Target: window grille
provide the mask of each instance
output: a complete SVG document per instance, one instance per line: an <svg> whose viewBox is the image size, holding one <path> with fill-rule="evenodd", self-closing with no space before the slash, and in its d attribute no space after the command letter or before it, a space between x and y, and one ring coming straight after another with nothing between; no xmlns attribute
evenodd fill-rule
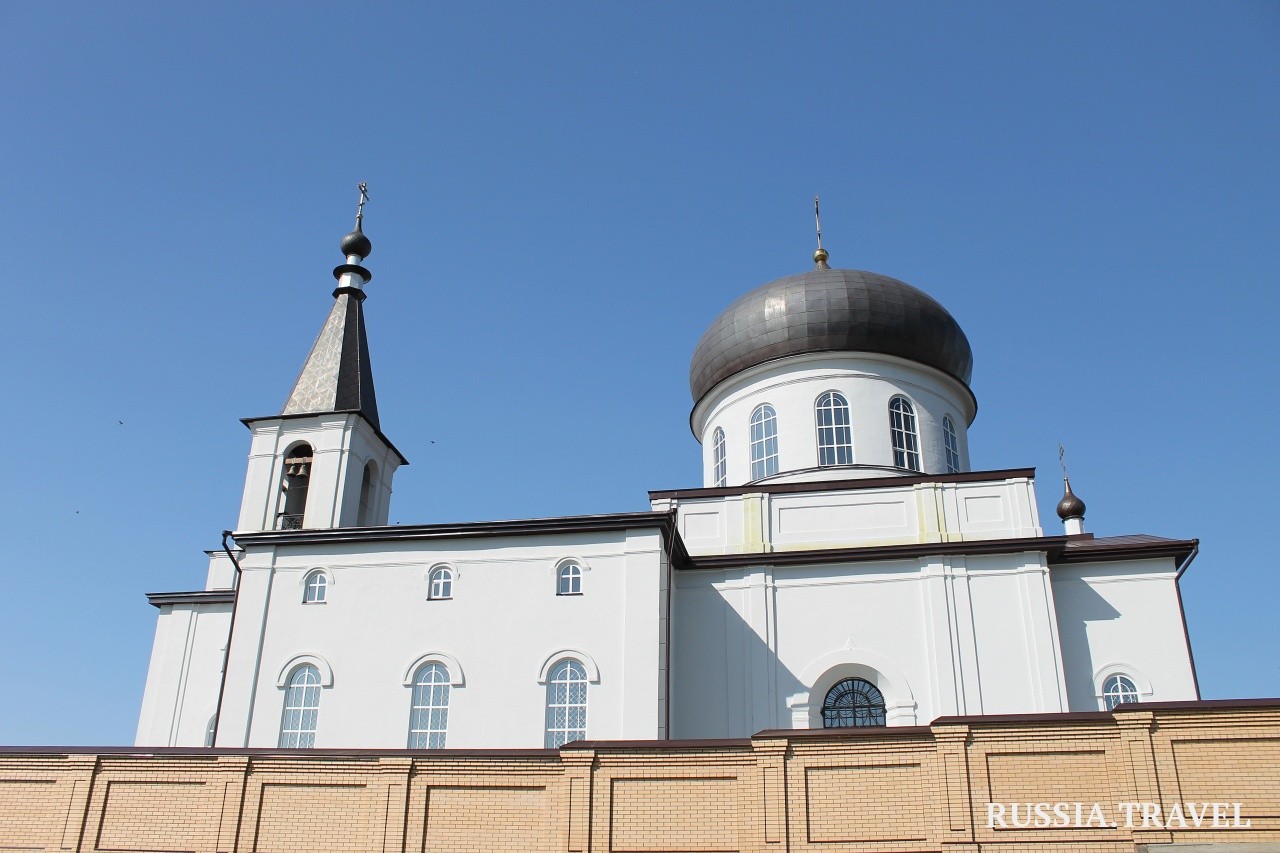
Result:
<svg viewBox="0 0 1280 853"><path fill-rule="evenodd" d="M559 662L553 669L547 682L547 694L544 744L546 748L558 748L568 742L586 738L587 690L587 676L583 665L577 660L567 659Z"/></svg>
<svg viewBox="0 0 1280 853"><path fill-rule="evenodd" d="M427 663L420 667L415 675L412 696L408 740L408 749L441 749L445 747L450 689L448 669L438 663Z"/></svg>
<svg viewBox="0 0 1280 853"><path fill-rule="evenodd" d="M822 710L824 728L886 726L885 703L880 690L863 678L848 678L837 683L827 693Z"/></svg>
<svg viewBox="0 0 1280 853"><path fill-rule="evenodd" d="M314 665L308 664L299 667L291 674L286 688L278 747L283 748L311 748L315 746L321 685L319 672Z"/></svg>
<svg viewBox="0 0 1280 853"><path fill-rule="evenodd" d="M1105 710L1111 711L1118 705L1122 703L1139 701L1139 694L1136 687L1131 679L1123 675L1112 675L1105 680L1103 687L1103 698Z"/></svg>

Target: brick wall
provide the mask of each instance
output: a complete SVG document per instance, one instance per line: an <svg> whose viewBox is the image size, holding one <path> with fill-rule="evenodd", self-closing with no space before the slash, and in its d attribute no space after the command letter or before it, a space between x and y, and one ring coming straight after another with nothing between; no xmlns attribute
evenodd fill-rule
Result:
<svg viewBox="0 0 1280 853"><path fill-rule="evenodd" d="M301 751L0 748L0 849L63 851L168 851L288 853L362 851L612 851L640 853L821 850L872 853L1017 851L1028 848L1075 853L1133 852L1136 844L1280 842L1280 701L1134 705L1111 713L941 719L927 727L838 731L774 731L737 741L582 742L559 751ZM1025 803L1082 803L1085 818L1095 802L1116 825L1016 826L1028 819ZM1211 828L1211 803L1241 803L1238 828L1232 806L1219 819L1227 828ZM1159 824L1134 807L1131 827L1119 803L1159 804ZM1004 805L1006 827L989 819L991 803Z"/></svg>

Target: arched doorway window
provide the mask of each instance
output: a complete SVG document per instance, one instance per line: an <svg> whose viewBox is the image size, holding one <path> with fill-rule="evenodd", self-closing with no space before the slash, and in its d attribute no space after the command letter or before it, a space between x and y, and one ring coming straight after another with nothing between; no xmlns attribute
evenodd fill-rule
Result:
<svg viewBox="0 0 1280 853"><path fill-rule="evenodd" d="M859 678L848 678L838 682L828 691L822 707L823 727L829 728L875 726L886 726L885 704L883 696L879 689L869 681Z"/></svg>

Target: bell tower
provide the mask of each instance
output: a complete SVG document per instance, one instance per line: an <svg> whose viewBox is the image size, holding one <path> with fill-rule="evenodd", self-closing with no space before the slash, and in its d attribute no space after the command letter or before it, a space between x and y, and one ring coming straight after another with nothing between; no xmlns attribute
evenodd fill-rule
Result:
<svg viewBox="0 0 1280 853"><path fill-rule="evenodd" d="M333 292L334 303L279 415L242 419L253 435L237 531L251 531L386 525L388 519L392 477L399 466L408 463L380 429L364 316L365 287L373 276L362 263L371 254L371 242L363 232L363 207L369 197L362 182L354 230L342 239L340 249L346 261L332 270L338 285Z"/></svg>

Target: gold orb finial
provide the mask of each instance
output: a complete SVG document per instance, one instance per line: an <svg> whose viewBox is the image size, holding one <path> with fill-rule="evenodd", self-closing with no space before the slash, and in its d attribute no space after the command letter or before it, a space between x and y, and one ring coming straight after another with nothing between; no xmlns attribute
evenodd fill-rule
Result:
<svg viewBox="0 0 1280 853"><path fill-rule="evenodd" d="M828 269L830 268L827 262L829 256L827 251L822 248L818 248L813 254L813 258L818 269Z"/></svg>

